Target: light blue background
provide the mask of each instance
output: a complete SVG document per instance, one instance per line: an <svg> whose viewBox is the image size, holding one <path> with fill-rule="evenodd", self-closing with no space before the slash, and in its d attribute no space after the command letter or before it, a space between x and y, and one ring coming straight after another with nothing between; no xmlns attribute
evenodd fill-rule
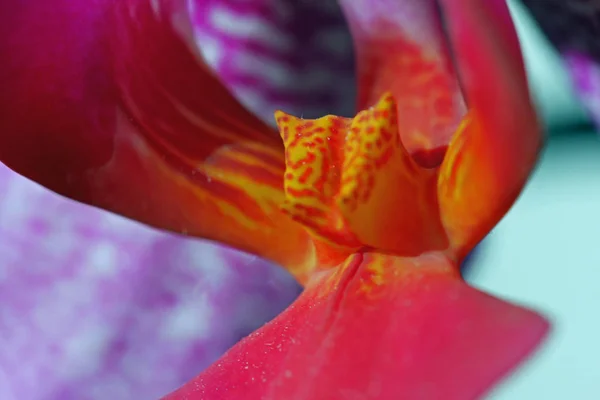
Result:
<svg viewBox="0 0 600 400"><path fill-rule="evenodd" d="M524 52L531 85L541 115L552 132L538 169L523 194L514 207L483 243L479 253L475 255L469 279L474 285L500 297L526 305L540 311L553 322L553 330L539 352L488 397L493 400L574 399L600 399L600 338L599 332L600 284L600 141L592 129L582 132L572 128L587 119L575 100L566 71L562 67L559 57L550 47L520 3L511 2Z"/></svg>

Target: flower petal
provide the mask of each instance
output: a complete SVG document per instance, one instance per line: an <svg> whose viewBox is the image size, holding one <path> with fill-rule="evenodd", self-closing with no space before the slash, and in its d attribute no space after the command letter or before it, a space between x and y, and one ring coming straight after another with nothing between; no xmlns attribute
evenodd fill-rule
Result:
<svg viewBox="0 0 600 400"><path fill-rule="evenodd" d="M66 196L104 208L161 228L222 241L242 249L260 254L291 268L301 279L304 256L310 252L307 234L278 210L283 198L282 183L284 156L280 138L241 106L224 88L198 56L189 25L187 1L135 0L126 1L96 0L81 4L68 0L45 1L4 1L0 7L0 55L4 61L0 66L0 86L4 89L0 101L0 160L18 172Z"/></svg>
<svg viewBox="0 0 600 400"><path fill-rule="evenodd" d="M513 203L527 180L537 160L542 141L541 129L529 96L525 73L516 35L506 5L503 0L485 1L471 0L467 1L443 0L442 5L448 18L448 29L457 54L457 63L470 110L453 138L441 168L438 190L442 220L450 239L453 248L461 258L496 224Z"/></svg>
<svg viewBox="0 0 600 400"><path fill-rule="evenodd" d="M359 79L359 108L363 109L372 105L384 92L391 91L398 102L398 116L400 132L404 145L410 153L418 153L423 164L439 165L440 159L453 133L465 111L465 107L446 43L443 36L443 31L434 0L406 1L382 0L339 0L350 23L356 47Z"/></svg>
<svg viewBox="0 0 600 400"><path fill-rule="evenodd" d="M367 253L351 256L335 274L329 271L310 284L298 300L280 316L233 347L226 355L189 383L165 398L171 400L220 400L235 399L288 400L374 398L383 400L437 398L452 400L477 398L525 357L539 342L547 330L547 324L539 315L491 297L465 284L458 275L457 270L443 255L431 253L411 259Z"/></svg>

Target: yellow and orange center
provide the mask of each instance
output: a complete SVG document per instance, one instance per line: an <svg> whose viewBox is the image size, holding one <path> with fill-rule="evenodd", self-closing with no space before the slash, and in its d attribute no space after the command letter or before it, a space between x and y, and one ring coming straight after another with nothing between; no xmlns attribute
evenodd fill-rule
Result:
<svg viewBox="0 0 600 400"><path fill-rule="evenodd" d="M303 120L278 111L275 116L285 147L286 170L284 180L286 199L282 207L284 212L307 229L313 238L320 267L337 266L350 254L363 250L372 250L404 256L414 256L426 251L444 249L449 243L441 222L437 200L437 181L440 169L421 167L403 146L398 129L396 105L391 94L385 94L375 106L360 113L352 119L329 115L315 120Z"/></svg>

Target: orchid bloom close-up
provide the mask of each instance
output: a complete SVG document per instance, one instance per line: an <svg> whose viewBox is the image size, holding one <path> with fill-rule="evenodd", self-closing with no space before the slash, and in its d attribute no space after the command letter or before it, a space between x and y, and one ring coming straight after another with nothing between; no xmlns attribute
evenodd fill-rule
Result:
<svg viewBox="0 0 600 400"><path fill-rule="evenodd" d="M279 316L239 342L220 359L166 399L469 399L479 397L532 351L546 333L549 324L536 313L488 295L464 283L458 267L471 249L494 227L515 201L536 163L542 135L530 98L519 45L505 2L498 0L339 0L353 35L358 75L358 104L355 118L332 116L306 120L277 110L274 117L279 133L243 107L205 60L207 53L193 26L201 1L167 0L93 0L82 7L69 0L3 2L0 6L0 87L0 160L13 170L64 196L129 217L157 228L216 241L263 257L287 269L305 288L299 298Z"/></svg>

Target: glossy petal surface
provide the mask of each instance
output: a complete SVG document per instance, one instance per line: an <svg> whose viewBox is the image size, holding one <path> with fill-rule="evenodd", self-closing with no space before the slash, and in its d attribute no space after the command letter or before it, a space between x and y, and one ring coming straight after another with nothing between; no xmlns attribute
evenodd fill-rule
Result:
<svg viewBox="0 0 600 400"><path fill-rule="evenodd" d="M517 198L536 162L542 143L541 130L529 96L522 58L519 51L516 35L509 17L507 6L503 1L483 1L471 0L464 4L460 1L446 0L441 2L448 21L448 30L456 52L456 60L464 91L469 103L469 111L453 138L441 167L438 189L442 221L449 235L452 246L461 258L496 224Z"/></svg>
<svg viewBox="0 0 600 400"><path fill-rule="evenodd" d="M191 382L166 398L172 400L226 400L230 399L267 400L305 400L323 398L334 400L356 398L377 400L440 398L455 400L476 398L527 354L544 334L548 325L536 314L493 298L467 286L456 274L454 267L442 255L431 253L412 260L366 253L352 256L335 272L326 272L310 284L298 300L280 316L236 345L220 360Z"/></svg>
<svg viewBox="0 0 600 400"><path fill-rule="evenodd" d="M0 8L0 54L5 62L0 67L0 85L4 88L0 102L0 159L13 169L67 196L111 210L161 228L222 241L239 248L261 254L293 269L302 281L304 255L309 249L305 233L294 226L278 209L282 200L283 150L278 136L241 107L206 67L197 53L189 25L187 3L183 1L92 1L83 6L68 0L57 0L50 2L3 2Z"/></svg>

